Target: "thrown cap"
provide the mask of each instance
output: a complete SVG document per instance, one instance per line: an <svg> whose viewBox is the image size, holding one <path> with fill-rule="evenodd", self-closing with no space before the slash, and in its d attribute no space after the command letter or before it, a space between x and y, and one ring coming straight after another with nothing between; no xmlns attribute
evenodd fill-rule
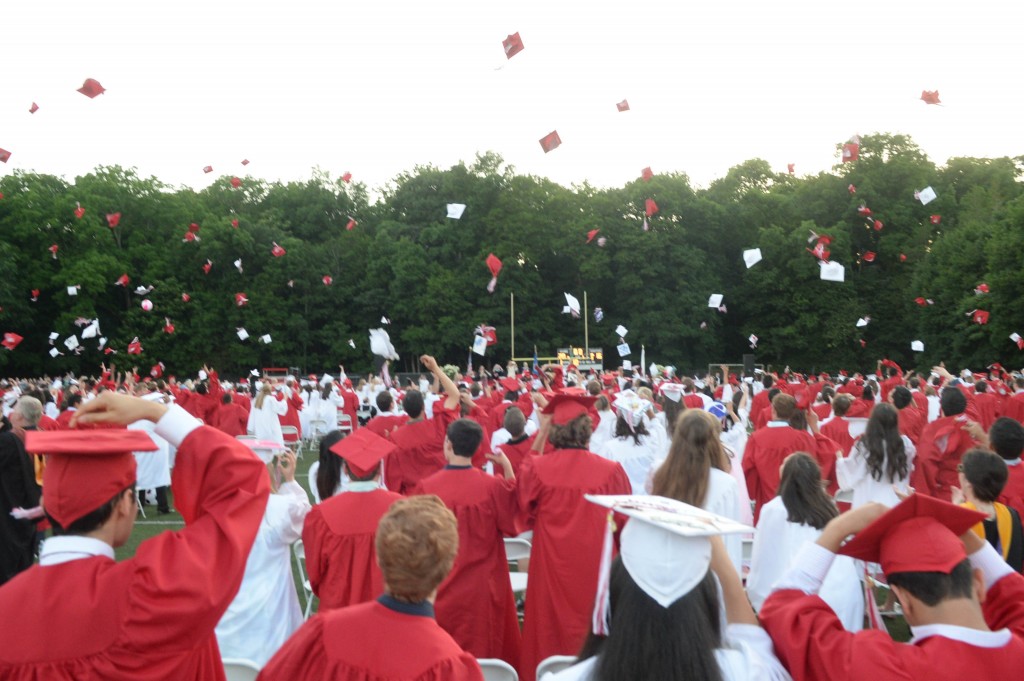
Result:
<svg viewBox="0 0 1024 681"><path fill-rule="evenodd" d="M366 429L359 429L330 447L330 451L342 458L355 476L365 477L374 472L382 460L397 448L394 444L382 437Z"/></svg>
<svg viewBox="0 0 1024 681"><path fill-rule="evenodd" d="M157 446L146 432L135 430L108 429L61 431L27 431L25 446L27 452L49 456L43 478L43 504L48 514L65 528L106 503L122 490L132 485L136 479L136 462L132 452L157 450Z"/></svg>

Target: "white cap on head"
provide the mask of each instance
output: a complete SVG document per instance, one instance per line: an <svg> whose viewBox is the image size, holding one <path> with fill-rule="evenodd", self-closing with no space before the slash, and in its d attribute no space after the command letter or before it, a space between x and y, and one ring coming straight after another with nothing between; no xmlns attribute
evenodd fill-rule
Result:
<svg viewBox="0 0 1024 681"><path fill-rule="evenodd" d="M613 404L618 414L632 426L639 424L650 407L650 402L641 398L632 390L625 390L617 394Z"/></svg>

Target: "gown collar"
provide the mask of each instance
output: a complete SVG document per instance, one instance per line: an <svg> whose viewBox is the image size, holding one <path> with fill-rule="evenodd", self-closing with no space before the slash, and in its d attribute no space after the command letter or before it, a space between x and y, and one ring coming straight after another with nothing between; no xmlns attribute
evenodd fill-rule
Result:
<svg viewBox="0 0 1024 681"><path fill-rule="evenodd" d="M398 600L388 594L383 594L377 599L379 603L391 610L402 614L434 618L434 605L428 601L424 601L417 603L411 603Z"/></svg>

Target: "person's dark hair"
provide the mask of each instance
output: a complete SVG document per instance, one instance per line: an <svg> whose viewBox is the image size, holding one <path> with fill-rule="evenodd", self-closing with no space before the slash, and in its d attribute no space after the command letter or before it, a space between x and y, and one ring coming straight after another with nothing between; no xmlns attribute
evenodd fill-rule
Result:
<svg viewBox="0 0 1024 681"><path fill-rule="evenodd" d="M823 529L830 520L838 515L838 511L832 499L827 493L822 483L821 470L816 460L809 453L797 452L787 458L783 466L779 487L779 495L787 511L787 521L807 525L816 529Z"/></svg>
<svg viewBox="0 0 1024 681"><path fill-rule="evenodd" d="M861 399L869 401L874 401L874 391L870 385L866 385L863 387Z"/></svg>
<svg viewBox="0 0 1024 681"><path fill-rule="evenodd" d="M607 411L611 409L609 400L607 396L602 394L596 397L594 407L597 412Z"/></svg>
<svg viewBox="0 0 1024 681"><path fill-rule="evenodd" d="M323 385L321 391L320 396L322 400L329 400L333 391L333 383L328 383Z"/></svg>
<svg viewBox="0 0 1024 681"><path fill-rule="evenodd" d="M1009 417L999 417L992 425L988 433L990 445L995 452L1005 460L1019 459L1024 451L1024 426L1014 419Z"/></svg>
<svg viewBox="0 0 1024 681"><path fill-rule="evenodd" d="M408 389L405 394L402 401L402 406L405 413L412 419L418 418L423 414L424 406L424 401L422 393L418 390L414 389Z"/></svg>
<svg viewBox="0 0 1024 681"><path fill-rule="evenodd" d="M1014 380L1014 387L1017 389L1024 389L1024 377L1019 377L1015 379Z"/></svg>
<svg viewBox="0 0 1024 681"><path fill-rule="evenodd" d="M609 635L602 640L591 635L580 654L580 660L598 654L592 678L596 681L620 681L624 679L657 679L661 681L681 681L693 679L721 681L722 675L714 652L722 643L722 629L716 584L710 571L696 587L667 607L663 607L639 587L622 564L621 558L616 558L612 565L609 588L610 592L611 618Z"/></svg>
<svg viewBox="0 0 1024 681"><path fill-rule="evenodd" d="M316 485L319 496L322 501L333 496L341 480L342 460L339 456L330 451L331 447L344 438L345 434L339 430L332 430L322 437L319 444L319 466L316 477Z"/></svg>
<svg viewBox="0 0 1024 681"><path fill-rule="evenodd" d="M469 418L461 418L452 422L448 427L446 433L447 439L451 442L454 455L462 457L472 457L478 448L483 438L483 430L479 424Z"/></svg>
<svg viewBox="0 0 1024 681"><path fill-rule="evenodd" d="M662 399L662 406L665 417L665 423L667 432L670 438L674 436L676 424L681 416L687 409L685 402L681 399L677 402L665 397Z"/></svg>
<svg viewBox="0 0 1024 681"><path fill-rule="evenodd" d="M691 409L683 413L677 422L666 460L654 474L652 481L652 494L667 497L699 507L705 502L710 482L710 468L726 469L726 458L720 440L720 425L715 417L703 410Z"/></svg>
<svg viewBox="0 0 1024 681"><path fill-rule="evenodd" d="M762 377L762 384L764 389L769 389L773 386L774 382L774 378L769 374L765 373Z"/></svg>
<svg viewBox="0 0 1024 681"><path fill-rule="evenodd" d="M916 377L912 377L908 380L908 384L910 388L915 390L920 388L920 378Z"/></svg>
<svg viewBox="0 0 1024 681"><path fill-rule="evenodd" d="M906 478L909 467L904 443L900 433L898 411L894 406L886 403L879 403L872 411L867 423L861 442L865 450L865 458L871 477L878 482L886 478L889 482L896 482Z"/></svg>
<svg viewBox="0 0 1024 681"><path fill-rule="evenodd" d="M958 598L973 599L973 571L969 559L965 559L954 567L949 574L937 572L900 572L886 575L889 585L903 589L929 607L933 607L943 601Z"/></svg>
<svg viewBox="0 0 1024 681"><path fill-rule="evenodd" d="M620 413L617 417L615 427L614 438L621 439L632 438L635 445L640 446L640 437L650 435L646 427L643 419L637 424L631 428L626 416Z"/></svg>
<svg viewBox="0 0 1024 681"><path fill-rule="evenodd" d="M835 390L830 386L826 386L821 389L820 393L820 397L823 402L827 404L830 404L835 396Z"/></svg>
<svg viewBox="0 0 1024 681"><path fill-rule="evenodd" d="M771 397L771 406L778 420L785 421L789 421L792 415L797 411L795 397L781 392Z"/></svg>
<svg viewBox="0 0 1024 681"><path fill-rule="evenodd" d="M208 391L207 385L205 381L198 383L195 387L195 393L199 395L206 395Z"/></svg>
<svg viewBox="0 0 1024 681"><path fill-rule="evenodd" d="M518 398L518 392L514 391L506 391L503 397L503 401L512 402L516 402Z"/></svg>
<svg viewBox="0 0 1024 681"><path fill-rule="evenodd" d="M909 406L913 401L912 395L909 389L904 386L897 386L891 391L892 399L892 403L896 408L901 410Z"/></svg>
<svg viewBox="0 0 1024 681"><path fill-rule="evenodd" d="M976 393L983 393L987 392L988 386L987 382L983 380L978 380L980 381L976 381L974 385Z"/></svg>
<svg viewBox="0 0 1024 681"><path fill-rule="evenodd" d="M589 395L596 397L600 395L602 391L600 382L596 380L592 380L587 383L587 390Z"/></svg>
<svg viewBox="0 0 1024 681"><path fill-rule="evenodd" d="M853 402L853 398L849 394L843 393L836 396L832 403L833 414L837 417L843 417L847 413Z"/></svg>
<svg viewBox="0 0 1024 681"><path fill-rule="evenodd" d="M525 430L526 420L525 416L520 408L516 406L511 406L506 409L503 420L503 426L509 433L514 441L525 434Z"/></svg>
<svg viewBox="0 0 1024 681"><path fill-rule="evenodd" d="M574 448L579 449L588 449L593 427L590 415L586 413L580 415L563 425L552 423L550 429L549 440L554 447L560 449Z"/></svg>
<svg viewBox="0 0 1024 681"><path fill-rule="evenodd" d="M221 400L223 404L230 404L232 401L232 396L230 392L225 392L222 396Z"/></svg>
<svg viewBox="0 0 1024 681"><path fill-rule="evenodd" d="M947 387L942 390L940 397L940 406L942 415L947 417L961 414L967 409L967 399L958 387Z"/></svg>
<svg viewBox="0 0 1024 681"><path fill-rule="evenodd" d="M770 404L778 394L783 394L781 388L772 387L774 388L769 389L767 395L768 393L768 400Z"/></svg>
<svg viewBox="0 0 1024 681"><path fill-rule="evenodd" d="M52 526L54 536L87 534L96 530L109 520L116 505L126 493L134 494L135 484L120 491L98 508L75 520L65 528L48 513L46 515Z"/></svg>
<svg viewBox="0 0 1024 681"><path fill-rule="evenodd" d="M1004 460L996 454L987 450L976 448L965 452L961 460L962 471L965 478L970 484L974 492L974 496L980 501L994 504L1005 487L1008 477L1008 469Z"/></svg>
<svg viewBox="0 0 1024 681"><path fill-rule="evenodd" d="M385 413L390 412L392 409L394 400L390 392L386 390L382 390L376 395L375 400L376 406L379 411Z"/></svg>
<svg viewBox="0 0 1024 681"><path fill-rule="evenodd" d="M78 408L82 401L82 396L78 393L70 393L66 398L64 404L64 410L71 408Z"/></svg>

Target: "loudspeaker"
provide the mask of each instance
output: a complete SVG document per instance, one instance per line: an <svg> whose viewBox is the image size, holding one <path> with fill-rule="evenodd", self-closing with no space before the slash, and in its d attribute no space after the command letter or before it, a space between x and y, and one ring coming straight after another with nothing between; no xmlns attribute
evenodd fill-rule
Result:
<svg viewBox="0 0 1024 681"><path fill-rule="evenodd" d="M755 369L755 358L754 354L744 354L743 357L744 373L748 376L753 376Z"/></svg>

